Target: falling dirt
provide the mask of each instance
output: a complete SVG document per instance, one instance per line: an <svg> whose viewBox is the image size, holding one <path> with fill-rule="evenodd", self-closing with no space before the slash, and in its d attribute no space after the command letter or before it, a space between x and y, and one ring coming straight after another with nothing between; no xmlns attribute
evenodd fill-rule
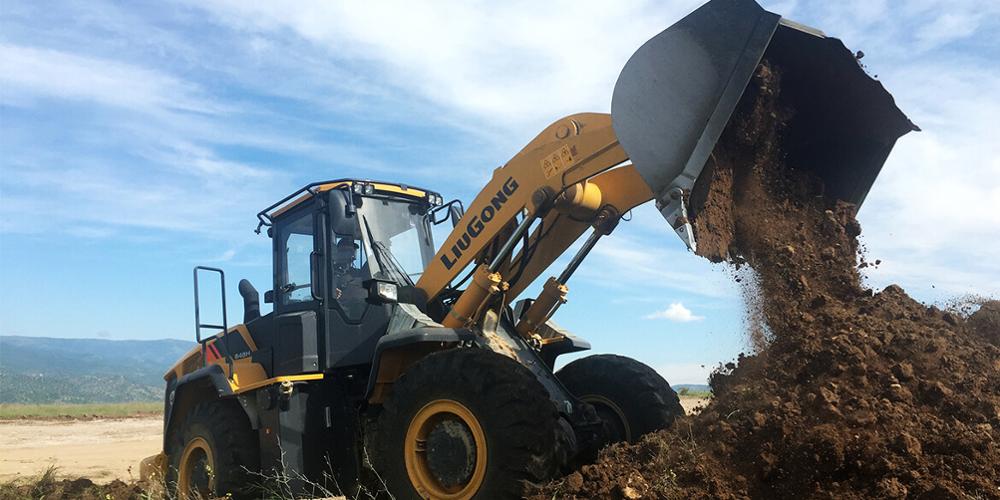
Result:
<svg viewBox="0 0 1000 500"><path fill-rule="evenodd" d="M743 269L751 268L755 279L743 281L759 312L749 326L756 352L728 365L710 379L715 397L701 413L681 419L669 430L649 435L636 445L615 445L603 451L598 461L540 489L539 498L1000 498L1000 304L987 302L971 317L920 304L895 285L876 293L863 287L860 280L857 237L862 229L854 218L855 206L824 198L821 182L786 162L780 146L785 125L794 113L780 102L780 76L765 64L759 69L710 160L691 199L700 256Z"/></svg>

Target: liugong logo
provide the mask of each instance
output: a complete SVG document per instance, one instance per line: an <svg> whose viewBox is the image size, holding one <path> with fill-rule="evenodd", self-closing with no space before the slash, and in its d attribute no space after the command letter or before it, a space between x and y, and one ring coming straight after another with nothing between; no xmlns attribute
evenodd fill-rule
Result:
<svg viewBox="0 0 1000 500"><path fill-rule="evenodd" d="M510 176L491 199L490 204L486 206L470 220L461 236L450 249L450 256L447 252L439 257L446 268L450 270L469 247L472 240L481 234L486 225L493 219L512 194L518 189L519 184Z"/></svg>

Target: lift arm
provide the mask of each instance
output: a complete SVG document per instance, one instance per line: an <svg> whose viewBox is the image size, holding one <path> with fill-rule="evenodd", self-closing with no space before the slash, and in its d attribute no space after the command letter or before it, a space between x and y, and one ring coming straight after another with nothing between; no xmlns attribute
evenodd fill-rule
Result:
<svg viewBox="0 0 1000 500"><path fill-rule="evenodd" d="M590 113L569 116L550 125L505 165L495 170L492 180L478 195L416 284L432 300L448 287L470 264L474 266L470 283L441 322L450 327L470 326L480 319L484 304L495 294L504 291L508 300L517 296L592 225L600 224L602 235L611 231L623 213L653 197L651 191L632 166L621 166L628 158L614 134L610 115ZM554 290L566 290L564 282Z"/></svg>
<svg viewBox="0 0 1000 500"><path fill-rule="evenodd" d="M488 268L493 260L509 258L511 248L503 249L504 244L511 242L518 228L525 232L532 222L551 208L556 198L569 187L623 162L627 159L611 126L611 117L607 114L584 113L569 116L555 122L544 130L505 165L496 169L491 180L468 207L466 212L425 270L416 286L426 292L429 300L434 300L471 262L483 263ZM499 261L489 272L496 273L502 265ZM508 255L502 255L504 249Z"/></svg>

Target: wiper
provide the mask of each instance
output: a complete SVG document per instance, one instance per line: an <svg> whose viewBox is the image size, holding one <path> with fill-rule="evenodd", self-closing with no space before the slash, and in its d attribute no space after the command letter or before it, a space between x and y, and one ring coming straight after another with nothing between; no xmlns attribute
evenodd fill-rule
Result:
<svg viewBox="0 0 1000 500"><path fill-rule="evenodd" d="M402 279L401 283L412 287L414 283L410 277L402 268L389 249L380 241L374 241L373 245L377 251L381 252L386 259L392 271Z"/></svg>
<svg viewBox="0 0 1000 500"><path fill-rule="evenodd" d="M373 249L375 258L380 268L388 271L390 275L395 275L395 279L399 284L413 286L414 282L402 269L398 262L387 247L382 242L375 239L365 216L361 216L370 242Z"/></svg>

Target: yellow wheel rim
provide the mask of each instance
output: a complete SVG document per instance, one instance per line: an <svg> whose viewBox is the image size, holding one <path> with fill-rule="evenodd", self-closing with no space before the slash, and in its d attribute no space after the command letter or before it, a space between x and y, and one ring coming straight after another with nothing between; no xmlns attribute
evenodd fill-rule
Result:
<svg viewBox="0 0 1000 500"><path fill-rule="evenodd" d="M179 499L184 500L196 498L210 498L214 496L214 460L211 448L207 441L201 437L196 437L187 443L182 453L178 468L177 490Z"/></svg>
<svg viewBox="0 0 1000 500"><path fill-rule="evenodd" d="M603 406L612 412L618 419L624 432L624 438L625 442L632 442L632 432L624 412L618 404L603 396L592 394L579 397L579 399L594 406Z"/></svg>
<svg viewBox="0 0 1000 500"><path fill-rule="evenodd" d="M465 406L453 400L439 399L429 403L419 410L411 421L406 433L404 448L405 466L411 483L417 492L424 498L442 499L447 500L472 498L480 488L486 475L487 455L487 444L482 427L475 415ZM437 426L446 423L461 423L472 437L475 447L475 462L472 472L463 484L444 486L431 469L427 449L428 436Z"/></svg>

